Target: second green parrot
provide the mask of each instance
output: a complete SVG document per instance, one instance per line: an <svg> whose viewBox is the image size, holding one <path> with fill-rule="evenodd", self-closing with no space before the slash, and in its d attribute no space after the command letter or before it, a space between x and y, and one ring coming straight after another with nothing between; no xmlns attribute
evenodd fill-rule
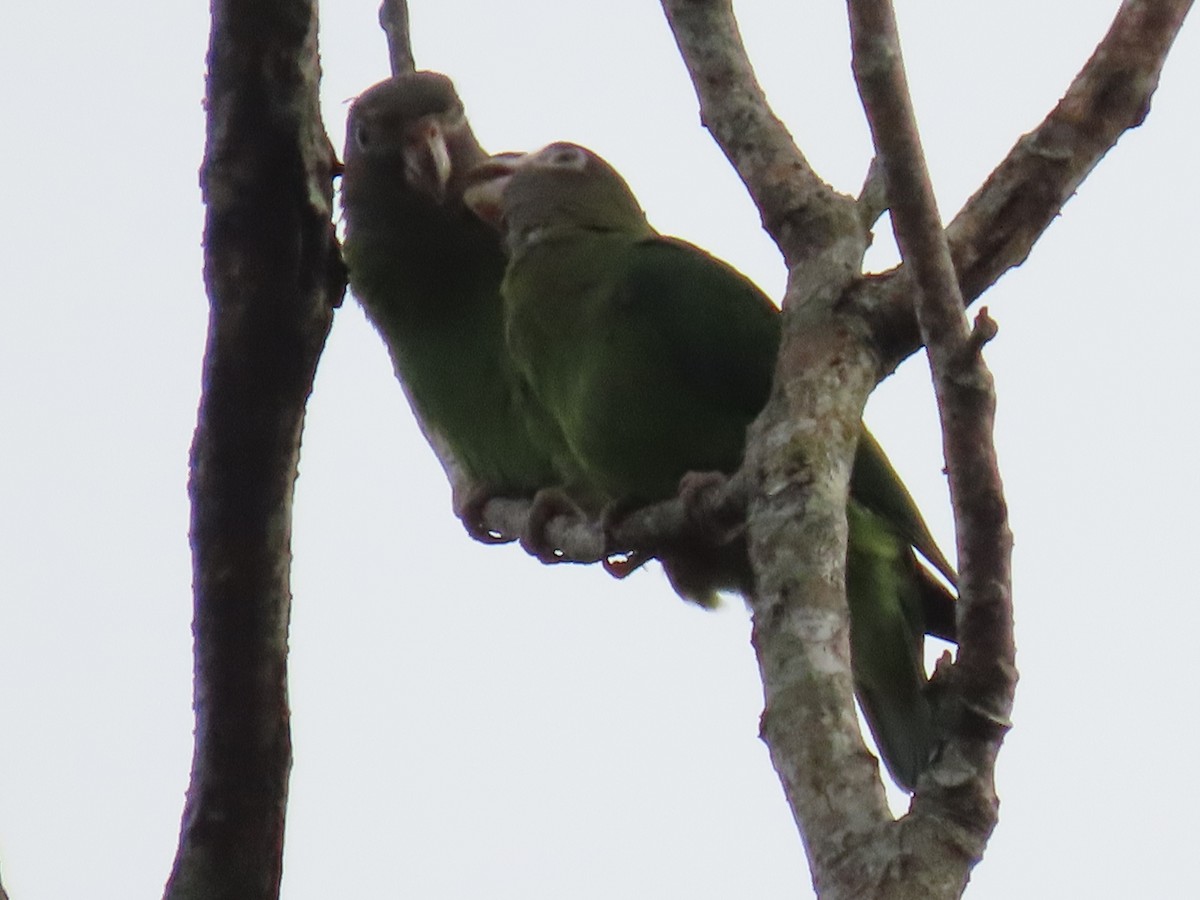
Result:
<svg viewBox="0 0 1200 900"><path fill-rule="evenodd" d="M349 111L341 191L345 225L344 253L351 288L387 345L393 364L428 437L447 448L469 483L455 497L456 510L474 536L488 539L477 519L478 508L490 495L527 496L564 478L553 457L569 459L550 422L524 392L524 382L515 374L503 337L503 310L499 291L506 261L497 233L474 217L462 201L465 173L488 157L473 134L454 86L446 76L426 70L386 79L360 94Z"/></svg>
<svg viewBox="0 0 1200 900"><path fill-rule="evenodd" d="M576 144L556 143L529 155L499 158L477 169L465 194L469 206L504 231L510 258L503 283L508 349L536 398L555 419L581 473L562 488L584 509L630 508L675 496L686 472L735 472L741 464L747 427L767 403L781 334L779 311L750 280L697 247L656 233L625 181L600 157ZM847 590L851 624L851 651L856 693L888 769L899 784L910 791L932 752L933 726L926 690L922 642L927 631L953 639L954 596L915 559L914 547L952 583L955 576L881 448L863 428L855 461L848 510ZM744 546L713 555L663 554L663 564L677 591L695 602L710 605L715 590L752 588Z"/></svg>

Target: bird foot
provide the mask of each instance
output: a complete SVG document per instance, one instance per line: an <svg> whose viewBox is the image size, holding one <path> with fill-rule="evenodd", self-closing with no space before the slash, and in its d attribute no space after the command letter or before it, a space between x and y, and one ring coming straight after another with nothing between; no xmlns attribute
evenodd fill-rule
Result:
<svg viewBox="0 0 1200 900"><path fill-rule="evenodd" d="M544 564L559 562L562 556L561 551L550 542L547 533L548 524L555 518L560 516L585 517L582 509L559 487L539 489L532 502L520 539L521 547Z"/></svg>
<svg viewBox="0 0 1200 900"><path fill-rule="evenodd" d="M628 549L608 552L602 563L603 568L613 578L624 579L647 563L654 555L638 550ZM614 542L611 536L618 521L632 510L630 505L621 501L616 501L609 504L600 512L600 523L606 548L614 546Z"/></svg>
<svg viewBox="0 0 1200 900"><path fill-rule="evenodd" d="M472 486L465 489L463 495L454 497L454 510L469 535L478 542L489 544L501 544L513 542L514 538L491 529L485 524L483 514L484 508L490 499L494 496L492 492L477 486Z"/></svg>
<svg viewBox="0 0 1200 900"><path fill-rule="evenodd" d="M698 537L711 546L716 547L725 546L740 538L745 530L745 521L740 517L732 521L727 515L723 516L720 503L731 479L720 471L686 472L679 481L678 494L688 521Z"/></svg>

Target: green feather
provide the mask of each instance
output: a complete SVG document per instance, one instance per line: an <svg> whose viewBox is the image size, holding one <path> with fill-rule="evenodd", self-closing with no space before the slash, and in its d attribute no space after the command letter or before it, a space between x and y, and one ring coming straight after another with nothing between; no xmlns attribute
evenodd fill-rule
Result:
<svg viewBox="0 0 1200 900"><path fill-rule="evenodd" d="M642 504L674 495L684 471L734 471L740 463L746 427L757 414L770 387L775 345L778 340L777 313L768 302L756 312L750 305L762 296L738 273L693 246L669 239L610 232L591 235L546 234L514 261L505 283L510 347L538 398L550 409L586 474L587 485L602 501ZM745 349L770 344L771 355L748 356ZM686 296L693 303L696 314L678 301Z"/></svg>
<svg viewBox="0 0 1200 900"><path fill-rule="evenodd" d="M428 436L445 445L470 482L468 490L476 502L492 495L528 495L565 477L554 459L569 459L551 421L531 402L506 350L503 333L503 308L499 290L506 259L497 234L469 212L461 199L465 173L488 157L474 137L453 86L446 77L431 71L393 77L367 90L354 103L349 113L341 194L346 228L344 250L351 288L387 346L393 365Z"/></svg>

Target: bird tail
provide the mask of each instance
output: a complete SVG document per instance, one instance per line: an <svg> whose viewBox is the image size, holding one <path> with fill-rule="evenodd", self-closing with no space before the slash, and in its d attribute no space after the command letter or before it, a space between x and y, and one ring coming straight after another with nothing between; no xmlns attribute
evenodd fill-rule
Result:
<svg viewBox="0 0 1200 900"><path fill-rule="evenodd" d="M850 610L850 646L855 689L862 710L889 773L899 785L910 792L930 759L934 742L933 713L925 690L928 682L923 660L927 596L938 582L917 563L911 544L884 518L851 499L847 509L849 532L847 567L847 593ZM944 596L938 596L939 603L954 601L943 587Z"/></svg>
<svg viewBox="0 0 1200 900"><path fill-rule="evenodd" d="M660 554L664 571L672 587L680 597L707 609L716 608L720 603L720 591L738 592L745 596L752 590L753 579L744 539L716 548L678 549Z"/></svg>

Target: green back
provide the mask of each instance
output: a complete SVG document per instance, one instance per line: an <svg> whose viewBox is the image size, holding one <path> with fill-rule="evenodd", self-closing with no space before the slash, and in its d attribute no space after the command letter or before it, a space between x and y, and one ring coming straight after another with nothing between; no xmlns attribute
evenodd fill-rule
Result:
<svg viewBox="0 0 1200 900"><path fill-rule="evenodd" d="M558 422L585 475L587 491L599 502L645 503L675 495L680 477L688 471L734 471L741 463L746 427L765 403L770 387L779 337L778 312L766 297L738 272L694 246L676 240L612 231L560 228L524 249L511 265L505 282L510 349L538 397Z"/></svg>

